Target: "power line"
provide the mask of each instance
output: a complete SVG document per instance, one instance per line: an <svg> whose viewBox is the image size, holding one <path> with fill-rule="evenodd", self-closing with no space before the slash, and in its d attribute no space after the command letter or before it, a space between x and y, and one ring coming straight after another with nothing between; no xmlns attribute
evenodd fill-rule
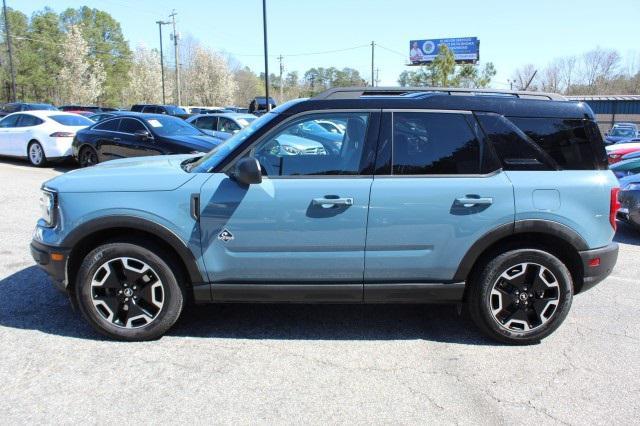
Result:
<svg viewBox="0 0 640 426"><path fill-rule="evenodd" d="M302 53L282 54L283 57L294 57L305 56L318 55L343 52L364 48L368 48L371 44L361 45L347 48L332 50ZM227 52L234 56L241 57L260 57L265 56L262 54L236 54L232 52ZM277 55L269 55L270 57L277 58Z"/></svg>
<svg viewBox="0 0 640 426"><path fill-rule="evenodd" d="M377 44L377 46L383 49L395 54L404 57L402 58L406 58L406 55L397 51L386 47L379 44Z"/></svg>

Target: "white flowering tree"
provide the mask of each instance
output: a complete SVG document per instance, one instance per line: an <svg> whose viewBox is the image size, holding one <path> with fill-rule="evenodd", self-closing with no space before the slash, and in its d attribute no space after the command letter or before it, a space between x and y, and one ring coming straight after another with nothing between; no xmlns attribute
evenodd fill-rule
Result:
<svg viewBox="0 0 640 426"><path fill-rule="evenodd" d="M193 47L192 54L187 58L188 62L183 70L184 74L183 80L185 88L183 99L191 105L218 106L224 106L233 102L233 98L237 87L235 80L226 60L219 54L199 45Z"/></svg>
<svg viewBox="0 0 640 426"><path fill-rule="evenodd" d="M130 104L139 103L157 104L162 103L162 78L159 52L154 49L149 49L142 45L135 49L133 60L133 64L128 75L129 84L126 90L126 98ZM171 88L166 87L166 93L170 94Z"/></svg>
<svg viewBox="0 0 640 426"><path fill-rule="evenodd" d="M106 77L102 64L98 60L91 62L89 59L89 48L87 43L83 37L79 26L71 24L64 40L64 45L60 54L62 61L62 67L58 75L59 89L59 97L62 104L72 104L91 105L96 104L99 97L103 91L103 87Z"/></svg>

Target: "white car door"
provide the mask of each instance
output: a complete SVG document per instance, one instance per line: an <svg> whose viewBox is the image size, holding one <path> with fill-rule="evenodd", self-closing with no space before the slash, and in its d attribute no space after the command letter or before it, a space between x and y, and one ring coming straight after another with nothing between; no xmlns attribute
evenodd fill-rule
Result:
<svg viewBox="0 0 640 426"><path fill-rule="evenodd" d="M14 156L18 155L14 142L17 122L20 114L13 114L7 116L0 121L0 155L7 155Z"/></svg>
<svg viewBox="0 0 640 426"><path fill-rule="evenodd" d="M22 113L17 121L14 134L12 133L11 143L15 151L17 156L24 156L28 155L27 150L27 146L30 141L34 139L39 140L46 152L46 141L34 134L37 130L37 126L43 123L43 120L33 115L26 113Z"/></svg>

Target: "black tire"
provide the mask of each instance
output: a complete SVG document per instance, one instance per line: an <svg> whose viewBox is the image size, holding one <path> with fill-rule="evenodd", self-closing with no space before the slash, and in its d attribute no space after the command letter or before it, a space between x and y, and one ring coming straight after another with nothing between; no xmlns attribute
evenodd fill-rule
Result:
<svg viewBox="0 0 640 426"><path fill-rule="evenodd" d="M184 290L179 283L180 277L179 270L172 262L170 256L147 249L143 241L113 242L98 247L88 254L83 261L77 275L75 291L79 308L86 319L98 332L115 339L129 341L144 341L158 339L177 321L183 308L185 297ZM102 285L93 285L94 278ZM127 301L123 300L128 295Z"/></svg>
<svg viewBox="0 0 640 426"><path fill-rule="evenodd" d="M567 316L572 302L573 286L572 278L568 269L558 258L547 252L535 249L519 249L506 252L489 261L472 279L467 304L471 317L479 328L488 336L501 342L513 344L528 344L537 343L557 329Z"/></svg>
<svg viewBox="0 0 640 426"><path fill-rule="evenodd" d="M79 165L83 168L98 164L99 162L98 154L94 148L89 146L83 146L79 152L78 157L78 161Z"/></svg>
<svg viewBox="0 0 640 426"><path fill-rule="evenodd" d="M27 158L30 164L35 167L44 167L47 163L47 159L43 148L41 144L37 141L32 141L28 144L27 151ZM35 152L40 152L37 156Z"/></svg>

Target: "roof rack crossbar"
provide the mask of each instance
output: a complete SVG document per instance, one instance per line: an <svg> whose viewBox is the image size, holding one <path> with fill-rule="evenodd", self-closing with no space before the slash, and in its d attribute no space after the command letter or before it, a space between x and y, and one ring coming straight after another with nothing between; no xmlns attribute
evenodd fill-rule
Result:
<svg viewBox="0 0 640 426"><path fill-rule="evenodd" d="M399 96L411 93L439 93L447 95L458 94L484 94L489 95L493 94L506 95L511 95L515 97L529 99L542 98L550 100L566 101L567 99L563 96L558 94L541 92L488 89L453 88L439 87L432 87L427 86L423 87L342 87L332 88L320 93L311 99L318 100L341 99L357 99L364 96Z"/></svg>

